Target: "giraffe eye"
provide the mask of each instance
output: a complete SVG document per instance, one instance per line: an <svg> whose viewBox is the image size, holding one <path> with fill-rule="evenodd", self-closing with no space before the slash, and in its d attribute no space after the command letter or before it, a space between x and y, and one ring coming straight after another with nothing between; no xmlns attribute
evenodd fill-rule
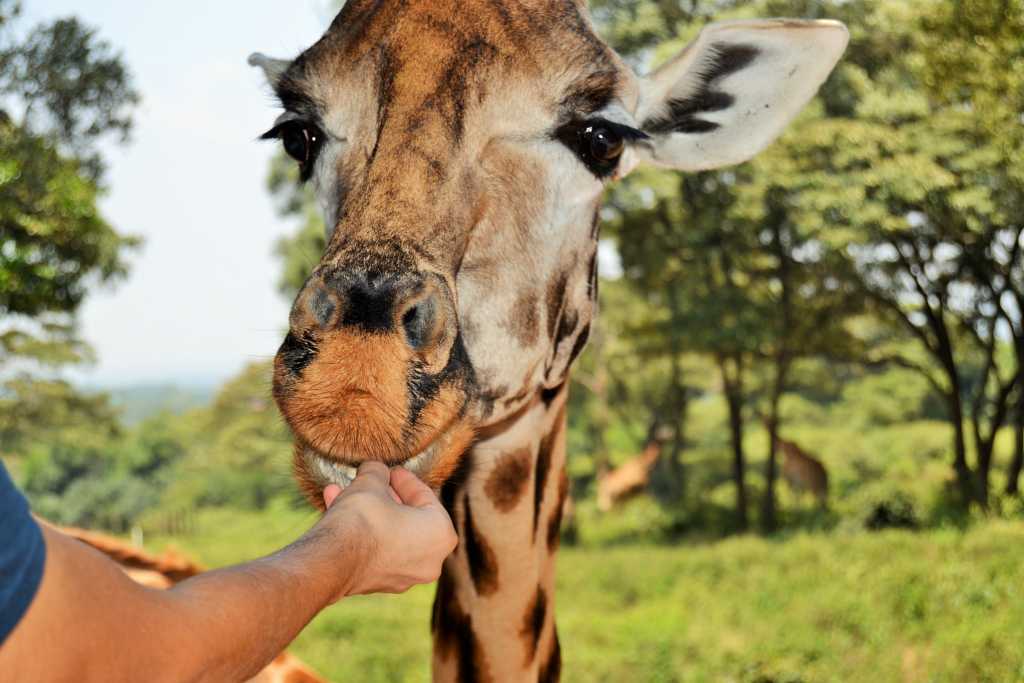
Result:
<svg viewBox="0 0 1024 683"><path fill-rule="evenodd" d="M617 167L627 143L646 140L647 136L643 132L625 125L599 118L588 120L574 120L564 125L554 131L554 137L574 153L593 175L600 179L611 176Z"/></svg>
<svg viewBox="0 0 1024 683"><path fill-rule="evenodd" d="M589 140L589 152L595 160L602 163L613 163L621 156L624 150L625 142L622 136L615 131L605 127L597 126L587 126L582 133Z"/></svg>
<svg viewBox="0 0 1024 683"><path fill-rule="evenodd" d="M295 120L282 123L263 135L262 139L279 139L286 153L293 159L299 163L300 173L303 180L308 179L321 147L326 137L318 127L310 123Z"/></svg>
<svg viewBox="0 0 1024 683"><path fill-rule="evenodd" d="M297 123L285 127L281 132L281 138L284 149L287 154L304 166L313 160L314 153L321 140L321 134L313 127Z"/></svg>

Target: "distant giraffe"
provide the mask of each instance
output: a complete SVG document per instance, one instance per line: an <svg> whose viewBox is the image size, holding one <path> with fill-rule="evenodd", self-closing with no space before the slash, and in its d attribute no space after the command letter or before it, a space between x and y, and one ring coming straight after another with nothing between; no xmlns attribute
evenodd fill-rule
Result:
<svg viewBox="0 0 1024 683"><path fill-rule="evenodd" d="M670 435L656 423L650 430L642 453L599 477L597 499L599 509L606 512L611 510L614 506L644 491L650 482L651 473L659 460L663 448Z"/></svg>
<svg viewBox="0 0 1024 683"><path fill-rule="evenodd" d="M148 553L118 539L94 532L73 528L60 528L62 532L96 549L117 563L130 578L140 584L154 589L168 589L177 583L202 572L203 568L177 553L168 550L159 556ZM294 657L284 651L264 669L246 683L328 683Z"/></svg>
<svg viewBox="0 0 1024 683"><path fill-rule="evenodd" d="M313 502L327 483L349 484L359 463L370 459L408 467L440 492L460 534L460 546L445 563L435 599L433 677L439 681L556 681L562 658L554 620L555 559L568 483L565 465L568 370L585 346L596 311L599 211L604 188L642 162L691 172L742 163L766 147L814 95L846 47L848 32L832 21L749 20L708 24L690 46L649 76L640 77L595 34L582 0L349 0L321 40L292 61L253 55L285 109L265 138L279 139L319 198L328 232L326 251L296 299L275 365L274 396L294 435L296 476Z"/></svg>
<svg viewBox="0 0 1024 683"><path fill-rule="evenodd" d="M825 466L818 460L803 450L794 442L776 437L776 445L783 455L783 461L781 471L782 476L796 493L810 492L821 506L826 505L828 494L828 475Z"/></svg>

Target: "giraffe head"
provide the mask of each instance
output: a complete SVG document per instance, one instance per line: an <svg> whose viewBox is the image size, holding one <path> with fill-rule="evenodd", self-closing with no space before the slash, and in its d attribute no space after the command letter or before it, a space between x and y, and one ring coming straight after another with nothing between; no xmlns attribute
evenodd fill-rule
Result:
<svg viewBox="0 0 1024 683"><path fill-rule="evenodd" d="M522 408L563 386L570 365L585 344L595 310L598 210L604 186L644 162L687 171L740 163L764 148L815 93L845 48L848 33L839 23L777 20L709 24L692 45L649 77L639 77L595 34L583 6L573 0L350 0L321 39L292 62L254 55L285 110L266 137L279 138L319 197L329 234L325 254L293 304L288 334L275 360L274 396L297 439L296 470L311 495L331 481L346 484L358 463L370 459L408 466L435 487L452 475L477 431L511 420Z"/></svg>

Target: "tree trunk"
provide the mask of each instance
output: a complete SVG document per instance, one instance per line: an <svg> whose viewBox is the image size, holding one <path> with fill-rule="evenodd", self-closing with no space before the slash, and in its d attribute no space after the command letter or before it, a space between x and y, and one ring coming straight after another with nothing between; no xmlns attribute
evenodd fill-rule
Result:
<svg viewBox="0 0 1024 683"><path fill-rule="evenodd" d="M746 464L743 443L743 406L744 400L743 391L741 359L734 359L736 375L730 379L728 371L728 360L720 356L719 365L729 412L730 437L733 454L732 474L736 492L736 518L737 526L740 531L745 531L749 528L748 501L745 477Z"/></svg>
<svg viewBox="0 0 1024 683"><path fill-rule="evenodd" d="M947 406L954 431L954 461L953 466L962 503L966 508L975 498L971 472L967 462L966 451L966 438L963 423L964 419L962 401L959 389L959 382L954 378L952 382L953 389L947 396Z"/></svg>
<svg viewBox="0 0 1024 683"><path fill-rule="evenodd" d="M1024 465L1024 384L1018 388L1016 411L1014 423L1015 437L1015 445L1014 454L1007 472L1006 494L1014 496L1019 494L1019 481Z"/></svg>
<svg viewBox="0 0 1024 683"><path fill-rule="evenodd" d="M775 492L775 488L777 477L777 453L776 440L778 429L778 399L773 395L767 426L769 434L769 450L765 473L765 489L762 502L761 522L762 530L766 533L771 533L777 529L777 502Z"/></svg>
<svg viewBox="0 0 1024 683"><path fill-rule="evenodd" d="M671 317L670 321L671 327L670 333L671 347L670 351L669 424L673 433L672 441L667 458L661 458L662 465L666 470L667 487L666 492L668 499L675 501L681 500L685 493L685 473L681 458L684 447L685 424L688 408L688 400L684 374L680 357L682 346L679 331L681 325L680 304L675 283L670 283L667 290Z"/></svg>

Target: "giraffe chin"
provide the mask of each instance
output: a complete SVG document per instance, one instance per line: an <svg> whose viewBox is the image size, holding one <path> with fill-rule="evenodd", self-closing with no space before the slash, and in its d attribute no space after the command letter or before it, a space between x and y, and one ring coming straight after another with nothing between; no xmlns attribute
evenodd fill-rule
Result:
<svg viewBox="0 0 1024 683"><path fill-rule="evenodd" d="M458 468L463 459L468 456L468 450L475 437L475 430L468 421L460 421L435 439L418 453L403 460L391 460L389 467L399 466L409 470L437 492ZM342 457L321 453L309 445L299 442L295 446L294 467L295 475L304 494L315 506L324 509L322 493L326 486L334 483L344 490L352 483L356 476L359 464L369 459L354 455Z"/></svg>

